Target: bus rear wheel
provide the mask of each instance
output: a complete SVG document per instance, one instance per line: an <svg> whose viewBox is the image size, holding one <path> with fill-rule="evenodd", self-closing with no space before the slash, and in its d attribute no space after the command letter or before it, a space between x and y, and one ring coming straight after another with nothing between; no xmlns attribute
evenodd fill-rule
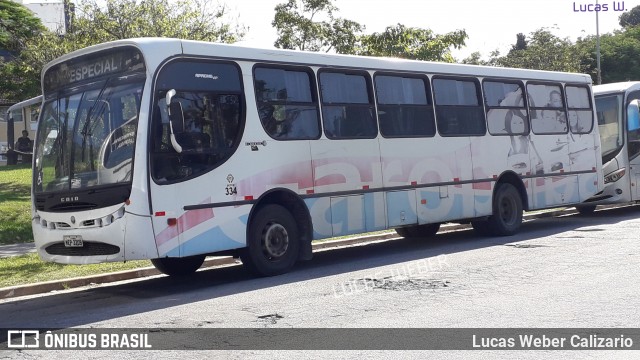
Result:
<svg viewBox="0 0 640 360"><path fill-rule="evenodd" d="M475 231L483 235L506 236L512 235L518 232L522 223L522 215L523 209L522 200L518 191L511 183L501 183L497 188L494 194L493 203L493 214L485 221L476 221L472 222Z"/></svg>
<svg viewBox="0 0 640 360"><path fill-rule="evenodd" d="M291 213L282 206L271 204L259 209L249 225L247 236L247 247L239 254L244 266L250 271L260 276L273 276L288 272L294 265L298 259L299 247L299 237L297 225Z"/></svg>
<svg viewBox="0 0 640 360"><path fill-rule="evenodd" d="M164 258L150 259L156 269L165 274L171 276L186 276L192 274L201 267L205 259L205 255L195 255L197 256L192 256L180 258L172 258L168 257Z"/></svg>
<svg viewBox="0 0 640 360"><path fill-rule="evenodd" d="M406 238L427 237L431 237L435 235L438 231L440 227L440 223L429 224L419 225L397 228L395 230L397 234L401 236Z"/></svg>

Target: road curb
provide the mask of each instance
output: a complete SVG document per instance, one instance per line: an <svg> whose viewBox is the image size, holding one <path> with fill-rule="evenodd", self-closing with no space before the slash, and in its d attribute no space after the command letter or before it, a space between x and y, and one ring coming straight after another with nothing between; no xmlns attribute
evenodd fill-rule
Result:
<svg viewBox="0 0 640 360"><path fill-rule="evenodd" d="M0 288L0 299L7 299L70 289L95 284L101 284L160 275L162 274L153 267L134 269L99 275L58 280ZM393 231L381 234L362 236L344 239L321 242L313 244L313 250L317 251L325 249L356 245L380 241L386 241L401 238ZM532 214L525 214L522 220L527 221L539 218L553 217L571 215L579 213L573 208ZM202 268L207 268L239 264L239 262L231 257L218 257L205 260ZM440 232L458 231L472 228L470 224L442 224ZM612 205L600 206L601 210L630 206L631 205Z"/></svg>

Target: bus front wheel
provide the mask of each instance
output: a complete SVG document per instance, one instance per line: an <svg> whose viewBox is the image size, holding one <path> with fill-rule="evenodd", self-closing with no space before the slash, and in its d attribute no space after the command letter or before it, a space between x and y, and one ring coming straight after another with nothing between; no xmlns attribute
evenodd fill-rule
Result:
<svg viewBox="0 0 640 360"><path fill-rule="evenodd" d="M280 205L271 204L259 209L250 224L247 234L247 247L242 250L240 257L244 266L253 273L262 276L273 276L288 272L297 261L299 250L299 237L297 225L291 213Z"/></svg>
<svg viewBox="0 0 640 360"><path fill-rule="evenodd" d="M156 269L165 274L171 276L184 276L192 274L201 267L205 259L205 255L195 255L197 256L192 256L180 258L170 258L168 257L164 258L150 259Z"/></svg>
<svg viewBox="0 0 640 360"><path fill-rule="evenodd" d="M523 209L522 200L516 187L509 183L501 183L497 188L494 194L493 203L493 214L485 221L478 221L472 222L474 229L479 233L484 235L507 236L517 233L522 223L522 215Z"/></svg>

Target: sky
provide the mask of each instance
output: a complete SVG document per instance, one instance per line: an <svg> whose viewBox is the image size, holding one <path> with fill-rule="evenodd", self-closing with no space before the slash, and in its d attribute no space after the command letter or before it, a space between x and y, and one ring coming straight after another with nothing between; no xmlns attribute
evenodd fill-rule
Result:
<svg viewBox="0 0 640 360"><path fill-rule="evenodd" d="M629 10L640 4L640 0L615 1L607 0L578 1L566 0L334 0L333 4L339 8L337 16L355 21L366 26L366 33L381 32L388 26L400 23L406 26L428 28L439 34L461 29L467 30L468 38L464 48L452 52L455 58L460 60L478 50L486 60L491 51L498 49L504 55L516 41L516 33L528 34L542 27L550 28L552 33L563 38L568 37L573 41L580 37L596 34L596 12L592 11L597 4L602 9L598 13L599 34L610 33L620 28L618 17L624 12L616 9ZM277 37L276 30L271 25L274 15L275 6L287 0L221 0L221 4L226 2L231 13L237 16L238 22L248 27L248 31L242 44L260 47L272 47Z"/></svg>

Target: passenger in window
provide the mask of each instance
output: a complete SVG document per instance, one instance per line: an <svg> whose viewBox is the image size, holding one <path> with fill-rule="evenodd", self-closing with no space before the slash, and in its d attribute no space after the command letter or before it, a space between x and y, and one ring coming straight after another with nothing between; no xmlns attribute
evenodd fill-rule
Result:
<svg viewBox="0 0 640 360"><path fill-rule="evenodd" d="M288 137L288 129L289 127L286 120L287 117L286 108L284 105L274 105L273 113L272 116L275 122L275 132L276 136L281 137Z"/></svg>

